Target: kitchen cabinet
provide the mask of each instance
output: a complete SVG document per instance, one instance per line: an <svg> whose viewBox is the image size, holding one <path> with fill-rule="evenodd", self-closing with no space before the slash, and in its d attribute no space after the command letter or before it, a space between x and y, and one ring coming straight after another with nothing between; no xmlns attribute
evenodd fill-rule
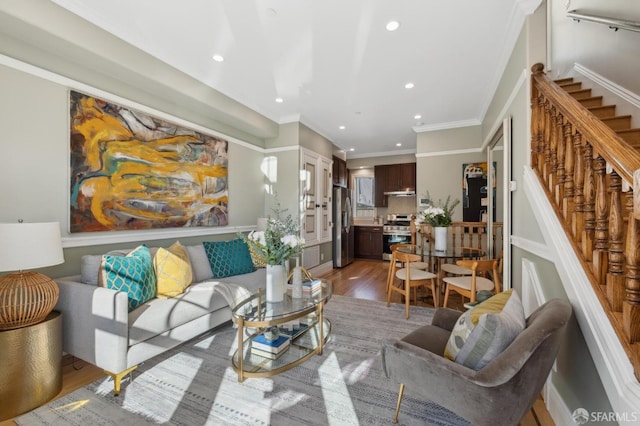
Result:
<svg viewBox="0 0 640 426"><path fill-rule="evenodd" d="M399 164L387 166L388 168L386 178L386 188L385 192L396 191L415 191L416 185L416 163L407 163L405 164Z"/></svg>
<svg viewBox="0 0 640 426"><path fill-rule="evenodd" d="M382 259L383 247L383 226L355 226L355 257L374 259Z"/></svg>
<svg viewBox="0 0 640 426"><path fill-rule="evenodd" d="M374 196L375 207L387 207L387 196L384 195L387 185L387 171L389 166L375 166L374 169L375 198Z"/></svg>
<svg viewBox="0 0 640 426"><path fill-rule="evenodd" d="M380 165L374 167L375 181L375 207L388 207L388 202L387 198L384 194L385 192L400 191L415 191L416 187L416 163L403 163L405 164Z"/></svg>
<svg viewBox="0 0 640 426"><path fill-rule="evenodd" d="M348 187L348 171L346 161L339 158L340 157L333 156L333 166L332 170L333 174L333 186Z"/></svg>

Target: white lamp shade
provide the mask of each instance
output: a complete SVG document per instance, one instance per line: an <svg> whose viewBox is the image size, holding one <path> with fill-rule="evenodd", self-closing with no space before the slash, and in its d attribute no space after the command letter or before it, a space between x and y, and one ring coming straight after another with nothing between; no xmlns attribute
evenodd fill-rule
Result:
<svg viewBox="0 0 640 426"><path fill-rule="evenodd" d="M63 263L64 259L60 231L60 226L58 222L48 222L46 223L0 223L0 271L13 271L26 270L55 265Z"/></svg>

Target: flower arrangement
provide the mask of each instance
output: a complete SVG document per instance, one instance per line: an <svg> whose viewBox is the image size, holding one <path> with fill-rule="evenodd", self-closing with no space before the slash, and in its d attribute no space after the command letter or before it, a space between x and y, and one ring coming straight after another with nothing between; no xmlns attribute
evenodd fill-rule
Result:
<svg viewBox="0 0 640 426"><path fill-rule="evenodd" d="M443 204L439 199L437 205L434 205L428 193L427 194L428 206L421 214L419 217L419 223L427 223L434 227L446 227L450 225L452 221L452 215L455 208L460 202L458 199L451 201L451 197L447 196L446 200Z"/></svg>
<svg viewBox="0 0 640 426"><path fill-rule="evenodd" d="M266 226L264 231L252 231L248 235L239 234L248 245L253 252L263 258L266 264L271 265L281 265L292 257L300 253L304 247L305 239L299 236L299 228L290 214L282 220L281 215L284 212L278 208L274 210L275 217L269 216L266 222Z"/></svg>

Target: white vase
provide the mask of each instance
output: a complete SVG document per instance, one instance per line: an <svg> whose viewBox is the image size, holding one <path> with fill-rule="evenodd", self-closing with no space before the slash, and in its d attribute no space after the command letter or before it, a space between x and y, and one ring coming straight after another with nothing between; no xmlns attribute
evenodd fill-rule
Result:
<svg viewBox="0 0 640 426"><path fill-rule="evenodd" d="M447 235L448 227L434 227L435 247L435 251L446 251L447 247Z"/></svg>
<svg viewBox="0 0 640 426"><path fill-rule="evenodd" d="M267 302L282 302L284 298L285 282L285 269L283 265L268 265L266 267L266 298Z"/></svg>

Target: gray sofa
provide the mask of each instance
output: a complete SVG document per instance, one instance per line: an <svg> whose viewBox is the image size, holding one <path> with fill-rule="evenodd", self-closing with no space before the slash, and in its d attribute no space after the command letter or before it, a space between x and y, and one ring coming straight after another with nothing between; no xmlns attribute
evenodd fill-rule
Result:
<svg viewBox="0 0 640 426"><path fill-rule="evenodd" d="M155 298L129 312L127 293L97 286L100 256L87 255L82 257L81 274L57 279L61 295L55 308L63 314L63 351L99 367L114 378L114 393L119 394L122 378L142 362L231 320L230 302L237 301L265 285L265 269L259 269L250 273L215 279L202 244L185 246L192 266L193 282L184 293L172 298L165 299Z"/></svg>

